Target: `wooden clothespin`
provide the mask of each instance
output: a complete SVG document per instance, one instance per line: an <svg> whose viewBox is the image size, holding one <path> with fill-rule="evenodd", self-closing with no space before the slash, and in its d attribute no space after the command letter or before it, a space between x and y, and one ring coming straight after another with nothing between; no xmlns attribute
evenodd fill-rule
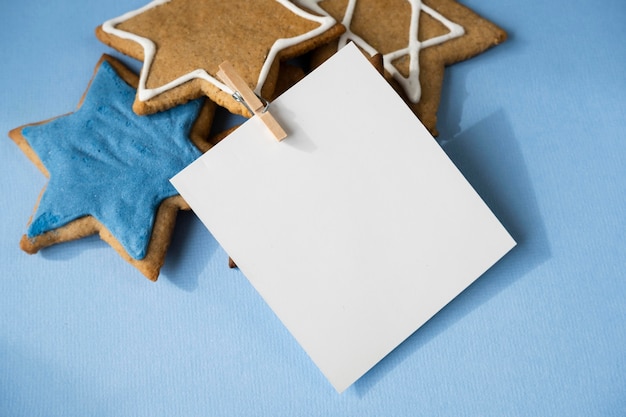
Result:
<svg viewBox="0 0 626 417"><path fill-rule="evenodd" d="M263 103L259 97L252 91L245 81L241 78L228 61L224 61L220 66L217 75L226 85L234 91L233 97L237 100L242 102L254 116L258 116L278 141L282 140L288 135L268 110L268 103Z"/></svg>

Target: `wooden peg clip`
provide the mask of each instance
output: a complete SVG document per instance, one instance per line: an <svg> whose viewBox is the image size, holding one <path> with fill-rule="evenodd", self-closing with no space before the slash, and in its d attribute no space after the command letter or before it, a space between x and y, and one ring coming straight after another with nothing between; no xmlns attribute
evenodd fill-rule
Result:
<svg viewBox="0 0 626 417"><path fill-rule="evenodd" d="M268 105L263 103L259 97L254 93L243 79L239 75L227 60L220 65L217 75L225 84L235 92L233 96L238 100L240 99L247 108L265 124L275 138L279 141L283 140L288 135L268 110Z"/></svg>

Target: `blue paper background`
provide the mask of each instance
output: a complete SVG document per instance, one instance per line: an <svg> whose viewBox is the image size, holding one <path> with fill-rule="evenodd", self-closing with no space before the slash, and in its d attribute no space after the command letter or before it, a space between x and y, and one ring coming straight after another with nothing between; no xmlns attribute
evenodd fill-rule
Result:
<svg viewBox="0 0 626 417"><path fill-rule="evenodd" d="M621 0L498 1L468 0L462 2L509 31L509 41L471 60L447 69L439 119L440 143L518 242L518 247L341 396L337 395L241 274L226 267L226 255L191 212L180 215L173 243L158 283L149 282L96 237L53 247L29 257L17 247L45 179L8 138L0 141L0 225L0 416L193 416L197 415L338 416L626 416L626 75L626 4ZM24 0L0 3L0 132L74 110L101 53L111 51L96 40L92 30L103 21L144 4L138 0L98 2Z"/></svg>

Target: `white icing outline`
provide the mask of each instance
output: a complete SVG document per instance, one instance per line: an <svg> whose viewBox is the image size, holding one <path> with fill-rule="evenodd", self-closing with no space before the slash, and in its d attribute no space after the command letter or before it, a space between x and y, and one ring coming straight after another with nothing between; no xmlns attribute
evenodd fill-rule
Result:
<svg viewBox="0 0 626 417"><path fill-rule="evenodd" d="M419 79L419 53L421 49L440 44L463 35L465 31L463 27L456 23L451 21L429 6L422 4L422 0L407 0L411 6L411 23L409 29L408 46L403 48L383 55L384 67L402 87L411 102L418 103L421 97L421 85ZM371 55L375 55L379 52L363 39L351 31L351 24L357 0L349 0L342 22L347 31L339 38L339 48L343 47L350 39L361 48ZM422 41L418 40L419 13L423 11L440 22L450 31L446 34ZM409 55L409 75L405 78L393 64L393 61L405 55ZM301 5L321 14L329 15L318 3L323 0L297 0Z"/></svg>
<svg viewBox="0 0 626 417"><path fill-rule="evenodd" d="M144 51L144 62L141 70L137 92L137 96L140 101L146 101L164 92L193 79L201 79L207 81L228 94L234 93L231 89L203 69L197 69L159 87L151 88L146 88L146 82L156 51L156 46L151 40L116 28L117 25L157 6L170 2L172 0L154 0L140 8L129 12L118 17L108 20L102 24L102 30L107 33L124 39L133 41L141 45ZM319 35L336 24L336 20L328 15L318 16L308 13L287 0L274 0L293 13L303 18L320 24L320 26L306 33L290 38L280 38L276 40L270 49L259 74L255 91L259 96L271 67L279 51Z"/></svg>

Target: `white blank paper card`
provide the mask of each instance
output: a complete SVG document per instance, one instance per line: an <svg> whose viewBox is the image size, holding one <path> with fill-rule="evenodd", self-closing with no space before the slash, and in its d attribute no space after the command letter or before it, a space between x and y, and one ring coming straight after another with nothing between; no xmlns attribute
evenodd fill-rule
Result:
<svg viewBox="0 0 626 417"><path fill-rule="evenodd" d="M350 44L272 103L270 110L289 135L281 142L274 141L257 118L251 119L172 179L172 183L338 392L342 392L415 331L509 251L515 242L403 101L354 46Z"/></svg>

